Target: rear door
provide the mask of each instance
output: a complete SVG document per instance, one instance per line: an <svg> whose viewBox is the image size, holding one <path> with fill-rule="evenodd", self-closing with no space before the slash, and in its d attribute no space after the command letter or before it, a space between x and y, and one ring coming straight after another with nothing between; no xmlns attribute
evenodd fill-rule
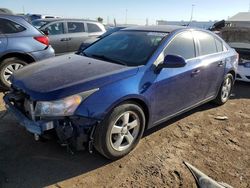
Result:
<svg viewBox="0 0 250 188"><path fill-rule="evenodd" d="M164 57L167 55L177 55L181 56L185 59L187 63L185 67L175 68L165 68L157 75L156 84L156 89L154 107L154 118L158 123L166 118L171 116L184 110L198 103L203 100L204 95L203 89L201 86L201 82L203 73L204 73L202 65L198 58L196 56L195 43L191 31L186 31L176 35L169 44L164 51Z"/></svg>
<svg viewBox="0 0 250 188"><path fill-rule="evenodd" d="M223 47L222 41L218 38L209 33L201 31L193 31L195 37L197 41L198 47L199 58L202 63L204 67L204 73L203 75L201 84L204 89L204 98L208 98L216 96L220 86L223 80L226 61L225 54Z"/></svg>
<svg viewBox="0 0 250 188"><path fill-rule="evenodd" d="M67 45L67 35L65 31L65 26L63 21L58 21L60 22L54 22L47 25L41 28L42 31L46 31L48 35L50 42L51 46L54 48L56 55L66 53L68 48Z"/></svg>
<svg viewBox="0 0 250 188"><path fill-rule="evenodd" d="M78 21L67 21L67 25L68 41L68 52L73 52L78 50L82 42L84 42L88 37L88 33L86 31L85 27L84 22Z"/></svg>
<svg viewBox="0 0 250 188"><path fill-rule="evenodd" d="M7 38L4 33L5 29L6 29L5 25L6 21L5 19L0 18L0 57L3 53L4 54L5 51L7 47L7 42L8 42Z"/></svg>
<svg viewBox="0 0 250 188"><path fill-rule="evenodd" d="M101 35L105 32L103 28L101 28L101 26L97 23L93 23L87 22L87 26L89 35L91 37L96 37Z"/></svg>

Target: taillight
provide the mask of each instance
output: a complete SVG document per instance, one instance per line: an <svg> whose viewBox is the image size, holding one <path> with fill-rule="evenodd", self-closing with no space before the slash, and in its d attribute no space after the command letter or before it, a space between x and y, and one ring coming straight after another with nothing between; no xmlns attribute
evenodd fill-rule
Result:
<svg viewBox="0 0 250 188"><path fill-rule="evenodd" d="M46 45L47 47L49 44L49 40L47 36L37 36L35 37L34 38L34 39L41 43Z"/></svg>

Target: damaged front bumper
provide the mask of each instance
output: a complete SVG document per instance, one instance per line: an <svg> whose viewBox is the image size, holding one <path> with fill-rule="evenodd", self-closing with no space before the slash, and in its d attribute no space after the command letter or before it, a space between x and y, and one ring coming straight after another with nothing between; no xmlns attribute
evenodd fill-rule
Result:
<svg viewBox="0 0 250 188"><path fill-rule="evenodd" d="M11 94L6 94L3 99L4 99L5 103L6 109L14 115L17 119L20 124L21 125L26 128L26 130L30 132L35 134L42 135L44 132L45 131L55 128L54 123L53 121L49 121L41 120L35 121L30 119L17 108L15 107L14 103L11 102Z"/></svg>
<svg viewBox="0 0 250 188"><path fill-rule="evenodd" d="M95 128L101 121L94 119L80 116L58 117L47 117L46 119L39 117L35 116L34 111L36 101L30 101L28 96L23 93L19 91L15 91L6 94L3 99L4 99L6 105L6 109L14 114L18 121L22 126L26 128L26 130L36 135L42 136L46 131L50 130L55 129L57 135L62 146L63 145L69 145L73 146L77 150L84 150L85 148L84 143L88 143L88 148L91 153L93 140L93 135Z"/></svg>

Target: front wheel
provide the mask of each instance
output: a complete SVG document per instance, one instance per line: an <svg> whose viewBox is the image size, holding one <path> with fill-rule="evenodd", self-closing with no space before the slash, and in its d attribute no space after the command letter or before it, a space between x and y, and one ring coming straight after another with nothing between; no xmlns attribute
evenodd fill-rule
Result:
<svg viewBox="0 0 250 188"><path fill-rule="evenodd" d="M224 104L229 100L231 93L233 85L233 83L234 79L232 74L228 73L225 77L223 82L221 86L218 94L215 100L213 101L216 103L220 105L223 105Z"/></svg>
<svg viewBox="0 0 250 188"><path fill-rule="evenodd" d="M144 131L145 125L145 116L140 106L134 103L125 103L115 108L109 116L99 125L97 127L95 131L94 145L97 150L98 151L107 158L114 160L120 158L124 156L134 149L134 148L138 143Z"/></svg>

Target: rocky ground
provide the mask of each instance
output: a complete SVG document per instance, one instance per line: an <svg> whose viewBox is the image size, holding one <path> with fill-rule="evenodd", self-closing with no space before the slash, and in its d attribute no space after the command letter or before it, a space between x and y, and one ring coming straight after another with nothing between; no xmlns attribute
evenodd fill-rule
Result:
<svg viewBox="0 0 250 188"><path fill-rule="evenodd" d="M187 161L214 179L221 182L225 182L236 188L240 187L245 188L250 187L250 84L242 83L237 83L231 99L226 105L219 107L212 104L207 104L181 116L165 123L147 132L136 149L129 155L115 162L111 162L105 159L97 153L91 155L86 152L82 152L72 155L66 152L66 149L61 147L53 140L42 142L36 142L29 133L19 126L10 114L8 114L0 119L0 187L42 187L46 186L57 187L168 187L196 187L194 179L183 163L183 161ZM0 117L4 112L4 108L2 103L0 103ZM226 116L228 120L216 120L218 116Z"/></svg>

